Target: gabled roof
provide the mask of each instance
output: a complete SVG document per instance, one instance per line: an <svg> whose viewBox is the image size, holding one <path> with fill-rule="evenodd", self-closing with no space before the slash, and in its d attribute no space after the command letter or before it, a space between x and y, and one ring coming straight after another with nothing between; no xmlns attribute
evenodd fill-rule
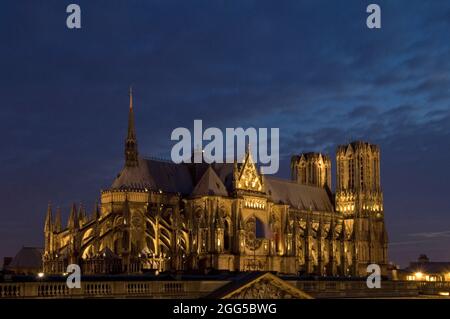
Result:
<svg viewBox="0 0 450 319"><path fill-rule="evenodd" d="M212 166L217 175L223 183L229 193L233 190L233 168L234 164L232 163L213 163Z"/></svg>
<svg viewBox="0 0 450 319"><path fill-rule="evenodd" d="M239 168L239 174L237 178L236 184L236 188L245 190L249 191L253 191L262 192L264 191L263 187L264 187L263 179L260 173L259 173L256 165L249 150L247 150L244 161Z"/></svg>
<svg viewBox="0 0 450 319"><path fill-rule="evenodd" d="M317 211L333 211L333 206L327 192L324 188L313 186L300 184L292 181L279 179L271 176L265 176L265 186L266 194L276 203L280 203L289 205L294 208L302 210L307 210L311 209Z"/></svg>
<svg viewBox="0 0 450 319"><path fill-rule="evenodd" d="M312 299L311 296L295 287L289 283L274 275L269 272L250 272L243 275L216 290L206 297L212 299L284 299L288 298L299 299Z"/></svg>
<svg viewBox="0 0 450 319"><path fill-rule="evenodd" d="M192 192L191 196L213 195L220 196L228 196L228 192L227 192L226 188L211 166L209 166L197 184Z"/></svg>

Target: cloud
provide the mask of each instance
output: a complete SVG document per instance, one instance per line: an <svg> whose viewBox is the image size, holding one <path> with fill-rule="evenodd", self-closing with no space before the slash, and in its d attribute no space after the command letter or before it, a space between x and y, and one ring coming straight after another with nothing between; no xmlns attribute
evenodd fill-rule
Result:
<svg viewBox="0 0 450 319"><path fill-rule="evenodd" d="M359 106L351 110L348 114L348 118L351 119L366 118L375 116L378 114L378 110L375 106L371 106L366 105L362 106Z"/></svg>
<svg viewBox="0 0 450 319"><path fill-rule="evenodd" d="M416 241L407 241L393 242L389 243L389 247L394 246L400 246L415 245L424 243L428 243L430 241L424 240L420 240Z"/></svg>
<svg viewBox="0 0 450 319"><path fill-rule="evenodd" d="M439 238L450 238L450 230L446 231L436 232L426 232L416 233L410 234L410 236L417 237L428 238L432 239Z"/></svg>

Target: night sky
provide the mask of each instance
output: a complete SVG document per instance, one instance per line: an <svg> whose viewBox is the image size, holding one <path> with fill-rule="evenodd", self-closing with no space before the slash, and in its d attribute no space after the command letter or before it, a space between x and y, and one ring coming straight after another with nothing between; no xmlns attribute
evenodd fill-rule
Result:
<svg viewBox="0 0 450 319"><path fill-rule="evenodd" d="M0 3L0 134L1 138L0 193L0 256L13 256L21 246L42 246L44 218L48 201L61 206L65 223L72 202L82 202L90 211L101 190L108 187L123 165L123 145L126 132L128 105L128 86L133 85L138 144L140 153L147 156L170 157L170 134L177 126L192 128L194 119L202 119L205 127L280 127L281 176L289 177L289 156L303 151L325 151L334 158L337 145L360 139L381 145L381 168L387 230L389 234L389 260L404 266L424 252L433 260L450 260L450 6L449 0L415 1L348 0L344 1L264 1L260 0L150 1L9 1ZM382 29L372 31L366 27L366 6L370 3L380 4L382 11ZM71 3L80 4L82 12L82 30L66 29L66 6Z"/></svg>

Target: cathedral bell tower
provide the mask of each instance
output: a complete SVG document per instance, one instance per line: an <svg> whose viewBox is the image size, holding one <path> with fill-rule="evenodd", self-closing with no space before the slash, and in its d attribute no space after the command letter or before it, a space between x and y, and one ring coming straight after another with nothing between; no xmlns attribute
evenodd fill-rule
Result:
<svg viewBox="0 0 450 319"><path fill-rule="evenodd" d="M130 167L134 167L139 165L138 161L138 157L137 142L135 130L134 120L133 103L132 89L130 86L129 95L129 109L128 128L127 137L125 143L125 158L126 166Z"/></svg>
<svg viewBox="0 0 450 319"><path fill-rule="evenodd" d="M383 196L380 181L380 150L378 146L364 142L359 141L338 147L336 158L337 165L336 210L343 214L345 231L349 238L344 239L345 251L345 260L352 264L348 271L356 275L367 275L366 268L368 264L375 263L382 266L387 264L387 236L384 224Z"/></svg>
<svg viewBox="0 0 450 319"><path fill-rule="evenodd" d="M291 174L293 180L300 184L309 185L325 188L329 190L331 189L331 159L326 155L319 153L304 153L299 155L291 157Z"/></svg>

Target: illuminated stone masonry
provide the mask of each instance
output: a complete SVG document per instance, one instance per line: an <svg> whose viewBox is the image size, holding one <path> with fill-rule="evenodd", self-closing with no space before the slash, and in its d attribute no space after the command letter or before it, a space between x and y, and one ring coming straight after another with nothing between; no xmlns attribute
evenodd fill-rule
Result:
<svg viewBox="0 0 450 319"><path fill-rule="evenodd" d="M101 191L101 200L88 218L84 207L73 205L66 228L62 227L61 212L56 212L56 219L49 204L45 225L45 249L43 257L44 273L64 273L68 264L75 263L81 265L83 274L136 273L144 272L225 270L232 271L274 271L287 274L311 274L335 276L366 275L366 265L377 262L385 271L387 258L387 238L384 222L383 199L380 181L380 151L378 147L364 142L356 142L338 147L336 158L337 164L336 195L331 192L331 159L323 154L307 153L291 157L292 180L285 180L260 174L248 149L241 163L187 164L139 157L135 130L132 97L130 93L128 129L125 145L125 165L109 189Z"/></svg>

